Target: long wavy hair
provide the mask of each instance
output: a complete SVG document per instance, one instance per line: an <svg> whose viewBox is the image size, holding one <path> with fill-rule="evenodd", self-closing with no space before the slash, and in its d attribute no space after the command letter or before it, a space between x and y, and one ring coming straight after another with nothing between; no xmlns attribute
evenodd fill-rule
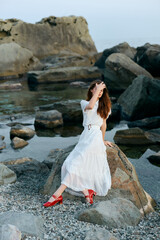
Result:
<svg viewBox="0 0 160 240"><path fill-rule="evenodd" d="M111 102L108 91L107 87L103 89L103 93L101 97L99 99L99 105L97 111L97 112L102 118L106 119L108 115L111 108ZM86 100L88 101L92 98L92 94L91 90L96 86L96 82L98 84L100 84L102 81L99 79L92 81L88 90L87 94L87 98Z"/></svg>

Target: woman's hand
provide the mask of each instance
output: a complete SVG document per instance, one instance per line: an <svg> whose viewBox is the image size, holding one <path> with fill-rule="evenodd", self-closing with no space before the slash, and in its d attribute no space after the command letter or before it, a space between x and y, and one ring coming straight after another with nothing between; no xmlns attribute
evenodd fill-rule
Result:
<svg viewBox="0 0 160 240"><path fill-rule="evenodd" d="M105 146L108 146L113 147L112 143L108 141L104 141Z"/></svg>
<svg viewBox="0 0 160 240"><path fill-rule="evenodd" d="M104 89L105 87L106 89L106 86L104 82L102 82L99 84L96 83L96 90L100 91Z"/></svg>

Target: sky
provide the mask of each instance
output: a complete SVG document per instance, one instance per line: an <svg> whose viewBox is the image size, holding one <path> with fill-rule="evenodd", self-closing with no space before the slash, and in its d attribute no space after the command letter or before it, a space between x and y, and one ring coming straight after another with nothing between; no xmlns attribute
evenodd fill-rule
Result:
<svg viewBox="0 0 160 240"><path fill-rule="evenodd" d="M152 44L160 44L160 0L55 0L0 0L0 19L18 18L26 22L33 23L40 21L44 17L54 16L59 17L72 15L85 17L87 21L90 34L96 46L98 51L102 51L105 49L125 41L129 43L130 45L135 47L140 46L148 42Z"/></svg>

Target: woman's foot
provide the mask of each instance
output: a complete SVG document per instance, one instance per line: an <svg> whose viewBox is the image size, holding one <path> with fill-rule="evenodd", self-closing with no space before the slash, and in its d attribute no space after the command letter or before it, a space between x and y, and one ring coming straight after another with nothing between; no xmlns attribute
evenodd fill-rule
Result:
<svg viewBox="0 0 160 240"><path fill-rule="evenodd" d="M49 201L43 204L43 206L48 207L52 206L59 202L61 205L63 202L63 198L61 194L59 197L54 196L56 195L51 195L53 196L49 199Z"/></svg>
<svg viewBox="0 0 160 240"><path fill-rule="evenodd" d="M89 194L85 195L85 197L88 203L93 204L93 194L95 197L96 193L96 192L90 189L88 189L88 193Z"/></svg>

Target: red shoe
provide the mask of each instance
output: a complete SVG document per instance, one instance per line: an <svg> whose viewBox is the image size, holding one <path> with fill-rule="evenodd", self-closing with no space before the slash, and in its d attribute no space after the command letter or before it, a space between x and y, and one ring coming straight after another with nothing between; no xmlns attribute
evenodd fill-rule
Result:
<svg viewBox="0 0 160 240"><path fill-rule="evenodd" d="M59 197L57 197L54 195L51 196L55 198L55 200L51 202L49 202L49 201L43 204L44 207L49 207L54 205L59 202L61 205L63 202L63 198L61 194Z"/></svg>
<svg viewBox="0 0 160 240"><path fill-rule="evenodd" d="M94 191L90 189L88 189L88 194L90 195L86 195L85 198L89 198L90 199L89 203L92 204L93 204L93 194L95 196L97 193Z"/></svg>

